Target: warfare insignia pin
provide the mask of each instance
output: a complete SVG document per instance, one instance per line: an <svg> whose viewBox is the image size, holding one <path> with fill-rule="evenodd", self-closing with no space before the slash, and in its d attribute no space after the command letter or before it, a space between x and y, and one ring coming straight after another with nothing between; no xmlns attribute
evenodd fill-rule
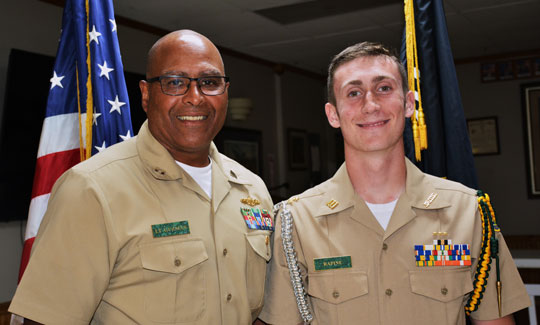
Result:
<svg viewBox="0 0 540 325"><path fill-rule="evenodd" d="M247 198L240 199L241 203L246 204L253 207L260 204L260 202L259 200L254 198L249 197Z"/></svg>

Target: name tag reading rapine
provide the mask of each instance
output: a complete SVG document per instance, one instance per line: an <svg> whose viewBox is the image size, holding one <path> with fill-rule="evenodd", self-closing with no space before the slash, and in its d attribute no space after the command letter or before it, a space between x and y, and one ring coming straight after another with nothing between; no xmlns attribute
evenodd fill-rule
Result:
<svg viewBox="0 0 540 325"><path fill-rule="evenodd" d="M314 259L315 271L334 269L347 268L351 268L352 266L351 260L351 256L342 256L338 257L334 257Z"/></svg>
<svg viewBox="0 0 540 325"><path fill-rule="evenodd" d="M189 225L188 221L178 221L180 222L175 222L163 224L153 225L151 226L152 232L154 238L188 234L190 233Z"/></svg>

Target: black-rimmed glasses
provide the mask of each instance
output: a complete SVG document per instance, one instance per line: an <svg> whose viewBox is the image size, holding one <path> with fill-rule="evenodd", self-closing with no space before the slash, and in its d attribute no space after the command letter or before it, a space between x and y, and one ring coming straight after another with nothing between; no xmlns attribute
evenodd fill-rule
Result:
<svg viewBox="0 0 540 325"><path fill-rule="evenodd" d="M223 76L208 76L196 78L192 78L183 76L167 75L147 79L146 82L150 83L159 81L161 86L162 92L165 94L173 96L178 96L186 94L190 87L191 81L195 81L199 90L204 94L210 96L214 96L223 94L227 88L229 77Z"/></svg>

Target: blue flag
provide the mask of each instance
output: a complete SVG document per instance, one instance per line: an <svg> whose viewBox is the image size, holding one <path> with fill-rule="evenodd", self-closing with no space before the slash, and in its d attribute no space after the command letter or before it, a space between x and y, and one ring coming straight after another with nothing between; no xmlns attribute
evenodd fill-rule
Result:
<svg viewBox="0 0 540 325"><path fill-rule="evenodd" d="M61 114L78 113L85 114L89 106L93 111L92 124L92 154L133 135L127 90L125 82L114 16L112 1L101 1L67 0L65 6L62 25L61 38L55 63L46 112L47 117ZM84 115L81 119L81 126L86 136L85 124ZM92 101L90 106L88 101L89 95Z"/></svg>
<svg viewBox="0 0 540 325"><path fill-rule="evenodd" d="M20 274L22 276L30 255L31 247L46 209L51 190L55 182L61 174L74 165L111 145L129 138L133 135L128 96L120 54L113 9L112 0L67 0L64 8L61 36L53 71L38 152L27 225Z"/></svg>
<svg viewBox="0 0 540 325"><path fill-rule="evenodd" d="M422 151L422 160L417 162L415 156L411 122L407 121L404 133L405 151L407 157L426 173L456 181L472 188L478 188L475 167L455 69L454 62L447 31L445 15L442 0L414 0L414 15L416 35L416 42L420 73L420 81L421 97L427 128L428 149ZM401 50L401 60L407 66L405 33L404 33Z"/></svg>

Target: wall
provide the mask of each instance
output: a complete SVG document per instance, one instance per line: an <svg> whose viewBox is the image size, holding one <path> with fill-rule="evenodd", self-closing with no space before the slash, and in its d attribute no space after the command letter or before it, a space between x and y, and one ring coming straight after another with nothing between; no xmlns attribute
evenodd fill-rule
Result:
<svg viewBox="0 0 540 325"><path fill-rule="evenodd" d="M475 118L493 116L497 116L500 145L500 155L475 156L475 161L478 177L479 187L490 195L496 211L502 231L506 234L517 235L540 234L540 199L529 199L527 189L527 167L525 162L526 156L524 142L524 135L523 109L521 101L520 85L540 80L540 79L525 79L484 83L480 82L480 63L470 63L456 66L466 118Z"/></svg>
<svg viewBox="0 0 540 325"><path fill-rule="evenodd" d="M275 143L276 133L275 127L276 119L274 112L275 102L274 72L271 67L266 66L250 62L233 57L225 55L223 57L226 73L230 78L229 98L242 97L247 97L251 99L253 103L252 111L245 121L232 120L228 115L225 126L237 128L257 130L261 131L262 137L262 143L263 159L262 163L263 171L261 176L269 187L277 185L277 178L270 175L277 175L276 165L269 162L274 159L277 148Z"/></svg>
<svg viewBox="0 0 540 325"><path fill-rule="evenodd" d="M320 152L321 160L322 180L326 180L330 176L328 172L328 161L324 158L328 157L328 146L325 140L330 129L326 117L324 109L324 105L326 97L325 92L324 80L318 80L307 77L286 71L282 76L283 115L285 132L286 137L289 129L293 129L305 131L309 134L318 134L321 141ZM314 162L308 162L307 170L288 169L287 174L287 180L289 184L289 195L299 194L308 188L321 182L318 181L312 182L311 165ZM290 159L288 150L286 147L287 165L289 166Z"/></svg>

